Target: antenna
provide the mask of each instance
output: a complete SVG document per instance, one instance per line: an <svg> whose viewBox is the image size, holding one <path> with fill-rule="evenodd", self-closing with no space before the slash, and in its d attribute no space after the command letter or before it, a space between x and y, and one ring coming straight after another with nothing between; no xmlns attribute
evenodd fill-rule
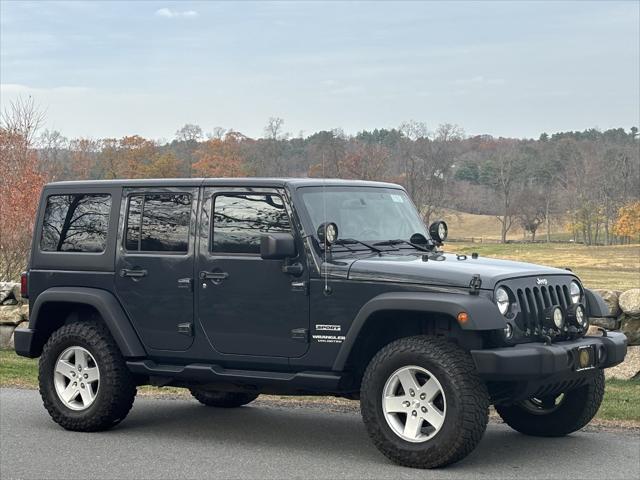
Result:
<svg viewBox="0 0 640 480"><path fill-rule="evenodd" d="M323 176L322 185L323 211L323 222L325 230L326 230L327 223L328 221L327 217L326 198L326 185L325 162L325 154L323 151L322 156L322 178ZM327 236L325 231L324 240L324 260L323 264L324 268L324 292L325 296L331 295L331 289L328 284L328 249Z"/></svg>

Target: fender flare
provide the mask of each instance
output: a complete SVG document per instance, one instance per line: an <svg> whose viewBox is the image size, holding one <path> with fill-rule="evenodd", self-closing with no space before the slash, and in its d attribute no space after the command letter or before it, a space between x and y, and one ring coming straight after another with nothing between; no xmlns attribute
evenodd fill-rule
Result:
<svg viewBox="0 0 640 480"><path fill-rule="evenodd" d="M505 325L505 320L494 303L487 297L480 295L432 292L393 292L379 295L368 301L359 311L349 329L332 367L333 371L342 371L362 329L371 315L377 312L387 310L422 311L426 313L436 313L445 314L455 319L460 312L466 312L469 317L468 321L460 325L463 330L470 330L474 331L503 329Z"/></svg>
<svg viewBox="0 0 640 480"><path fill-rule="evenodd" d="M145 350L123 309L113 294L107 291L93 288L81 287L53 287L38 295L33 305L29 321L29 327L36 332L38 323L47 320L41 318L40 311L43 306L49 303L69 303L87 305L95 308L100 314L124 357L141 357L146 356Z"/></svg>
<svg viewBox="0 0 640 480"><path fill-rule="evenodd" d="M585 299L586 299L587 315L590 317L615 317L617 316L611 313L609 307L598 293L584 287Z"/></svg>

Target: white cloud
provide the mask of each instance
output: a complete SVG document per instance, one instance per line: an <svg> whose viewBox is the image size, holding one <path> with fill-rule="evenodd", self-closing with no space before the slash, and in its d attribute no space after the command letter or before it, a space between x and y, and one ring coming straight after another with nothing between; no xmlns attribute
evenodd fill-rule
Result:
<svg viewBox="0 0 640 480"><path fill-rule="evenodd" d="M187 10L181 11L168 8L162 8L155 11L155 15L166 18L193 18L199 15L197 11L193 10Z"/></svg>

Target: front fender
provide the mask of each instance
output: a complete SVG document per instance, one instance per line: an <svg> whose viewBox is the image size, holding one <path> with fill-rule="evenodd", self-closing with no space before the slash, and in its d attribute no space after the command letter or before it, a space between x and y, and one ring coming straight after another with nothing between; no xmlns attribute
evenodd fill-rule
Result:
<svg viewBox="0 0 640 480"><path fill-rule="evenodd" d="M468 321L460 325L463 330L495 330L504 328L506 322L497 307L489 298L479 295L431 292L395 292L382 294L373 298L362 307L350 327L339 351L333 366L334 372L342 370L359 335L367 320L376 312L389 310L421 311L426 314L435 313L448 315L455 319L459 313L464 312L468 313Z"/></svg>
<svg viewBox="0 0 640 480"><path fill-rule="evenodd" d="M110 292L93 288L79 287L53 287L39 294L33 305L29 321L29 329L34 332L34 342L43 343L47 340L38 338L38 324L47 320L40 315L41 308L48 303L66 303L86 305L93 307L98 311L122 353L126 357L139 357L147 355L144 348L130 322L116 298ZM34 345L34 351L40 351L43 345Z"/></svg>

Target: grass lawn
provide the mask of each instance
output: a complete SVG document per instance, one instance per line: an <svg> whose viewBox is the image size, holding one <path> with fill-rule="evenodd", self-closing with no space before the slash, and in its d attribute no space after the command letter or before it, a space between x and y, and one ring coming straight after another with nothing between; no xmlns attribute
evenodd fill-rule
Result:
<svg viewBox="0 0 640 480"><path fill-rule="evenodd" d="M521 261L561 268L571 268L581 279L588 288L604 288L622 290L633 288L640 288L640 245L622 245L603 247L590 247L574 244L543 243L529 244L496 244L464 243L451 242L445 245L445 251L470 254L476 252L483 256Z"/></svg>
<svg viewBox="0 0 640 480"><path fill-rule="evenodd" d="M631 422L640 425L640 381L608 380L605 398L596 418L603 420ZM0 387L37 388L37 360L17 356L14 351L0 350ZM162 389L144 386L138 390L143 395L164 395L173 396L187 394L185 389L166 387ZM308 402L321 402L322 400L316 397L298 397L298 401L302 399ZM332 398L327 401L334 401Z"/></svg>

